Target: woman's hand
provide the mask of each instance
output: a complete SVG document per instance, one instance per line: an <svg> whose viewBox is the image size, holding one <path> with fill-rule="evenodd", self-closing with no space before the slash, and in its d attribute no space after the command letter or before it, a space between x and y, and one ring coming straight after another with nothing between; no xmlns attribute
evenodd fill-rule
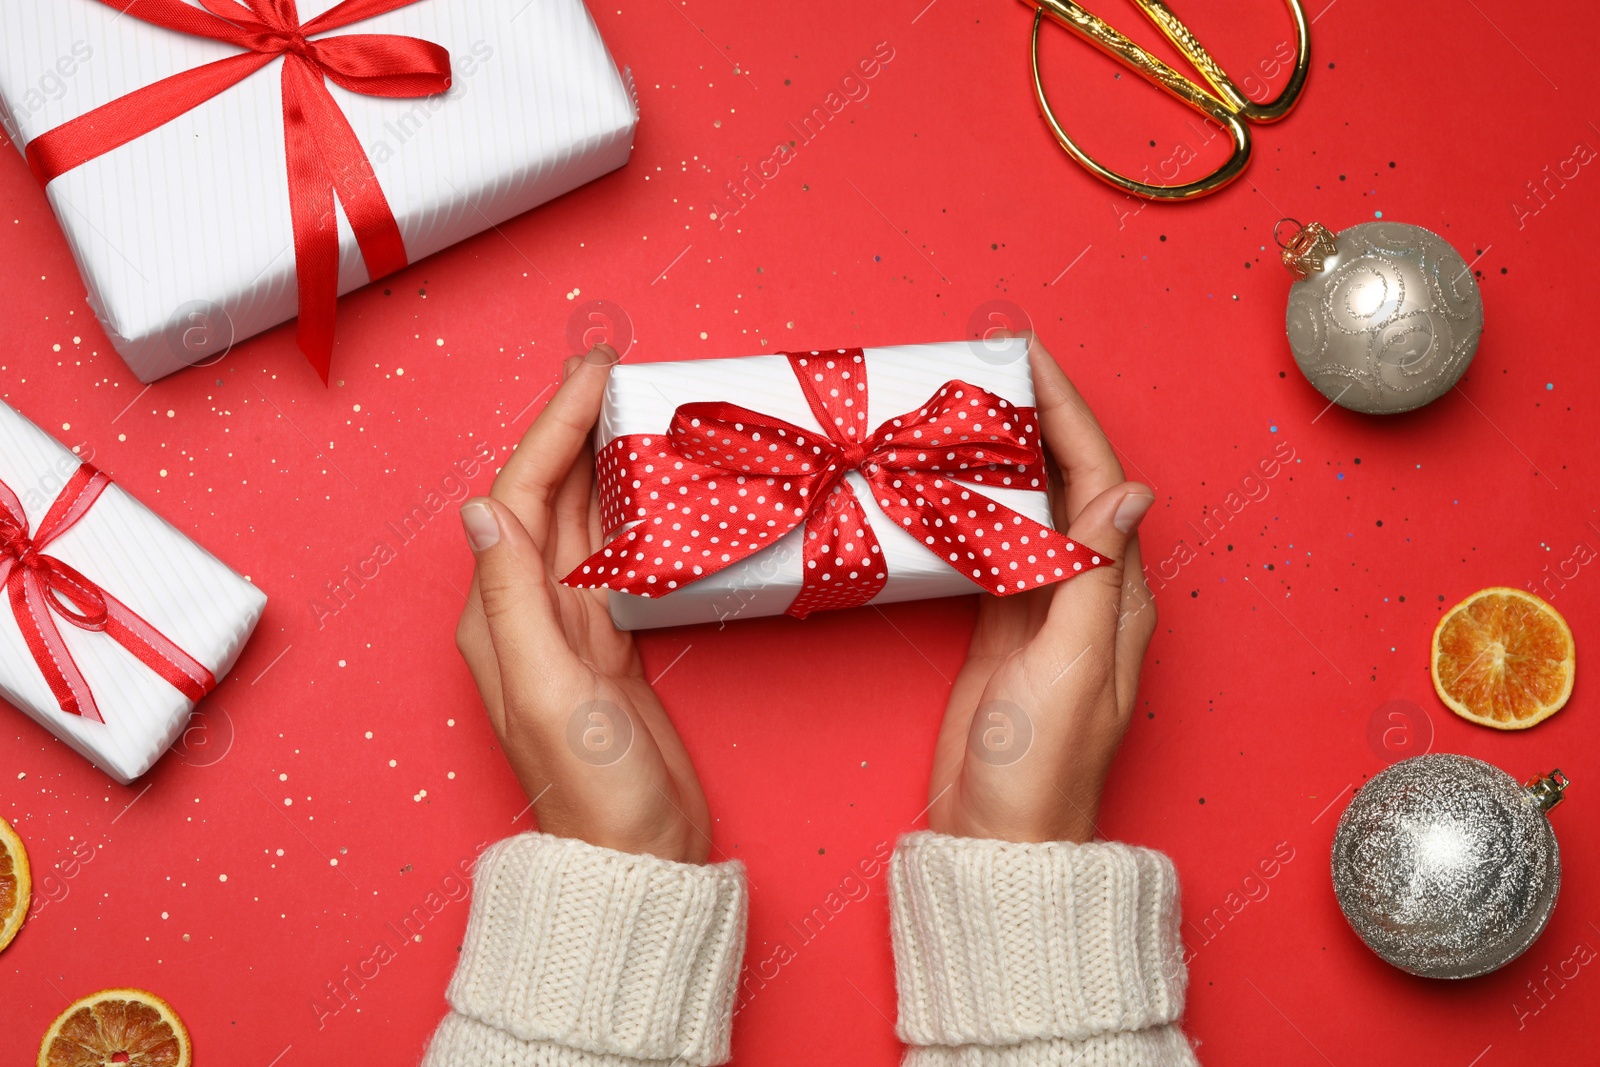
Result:
<svg viewBox="0 0 1600 1067"><path fill-rule="evenodd" d="M934 755L929 828L947 834L1017 841L1090 841L1105 777L1130 718L1142 661L1155 626L1155 608L1142 572L1135 530L1155 499L1149 487L1126 480L1110 444L1076 389L1037 339L1030 337L1029 353L1042 435L1064 479L1052 478L1052 503L1056 528L1116 561L1063 583L1007 597L984 596L967 658L955 682Z"/></svg>
<svg viewBox="0 0 1600 1067"><path fill-rule="evenodd" d="M467 500L460 513L477 562L468 602L457 628L457 644L470 669L509 762L533 804L541 832L581 839L598 846L685 862L705 862L711 846L708 807L690 759L644 673L631 635L612 626L603 590L572 589L558 580L602 545L589 433L597 418L609 372L620 356L607 345L565 362L563 383L495 480L489 497Z"/></svg>

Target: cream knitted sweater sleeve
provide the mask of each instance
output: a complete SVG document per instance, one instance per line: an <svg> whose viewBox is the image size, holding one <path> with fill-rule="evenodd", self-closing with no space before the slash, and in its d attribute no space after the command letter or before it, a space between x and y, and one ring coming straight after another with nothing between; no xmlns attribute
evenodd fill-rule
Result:
<svg viewBox="0 0 1600 1067"><path fill-rule="evenodd" d="M604 849L577 840L530 833L503 840L484 852L475 869L473 900L460 960L446 994L452 1010L432 1037L423 1067L626 1067L721 1064L728 1059L731 1019L745 940L747 898L742 864L698 866Z"/></svg>
<svg viewBox="0 0 1600 1067"><path fill-rule="evenodd" d="M904 836L890 861L890 906L899 995L899 1035L911 1047L904 1067L1192 1067L1197 1061L1175 1023L1182 1012L1186 975L1178 933L1178 886L1172 862L1159 852L1109 843L1018 844L922 833Z"/></svg>

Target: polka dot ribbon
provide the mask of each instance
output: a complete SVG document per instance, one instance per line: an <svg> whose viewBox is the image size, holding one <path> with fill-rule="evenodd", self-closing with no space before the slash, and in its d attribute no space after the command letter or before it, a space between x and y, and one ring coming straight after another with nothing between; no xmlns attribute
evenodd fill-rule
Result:
<svg viewBox="0 0 1600 1067"><path fill-rule="evenodd" d="M802 618L814 611L854 607L870 602L887 583L887 566L877 537L846 472L860 472L883 513L940 558L992 594L1005 595L1057 582L1110 560L991 499L963 482L1044 491L1045 475L1034 412L961 380L948 381L921 407L867 430L867 370L862 349L785 354L824 435L725 401L678 406L665 434L628 435L612 440L597 457L603 529L629 527L562 580L571 587L610 589L648 597L665 595L765 549L804 523L804 585L786 613Z"/></svg>

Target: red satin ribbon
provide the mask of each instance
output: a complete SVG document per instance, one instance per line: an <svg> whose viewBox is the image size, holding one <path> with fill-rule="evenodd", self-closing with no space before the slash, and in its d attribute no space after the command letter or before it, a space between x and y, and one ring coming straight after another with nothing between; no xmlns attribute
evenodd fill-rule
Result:
<svg viewBox="0 0 1600 1067"><path fill-rule="evenodd" d="M23 506L11 488L0 480L0 583L6 588L15 619L30 651L63 712L104 722L91 690L61 637L54 616L84 630L104 632L191 701L198 701L217 684L211 672L120 601L72 567L42 551L87 513L111 479L88 464L81 464L30 536Z"/></svg>
<svg viewBox="0 0 1600 1067"><path fill-rule="evenodd" d="M845 473L859 470L883 513L954 569L995 595L1007 595L1060 581L1110 560L961 483L1045 490L1045 474L1034 412L961 380L947 381L923 406L867 431L867 371L862 349L786 354L824 435L724 401L679 405L665 434L619 436L596 457L604 529L633 525L562 579L566 585L660 597L757 553L804 523L804 584L786 613L803 618L812 611L853 607L870 602L887 583L886 566L876 534Z"/></svg>
<svg viewBox="0 0 1600 1067"><path fill-rule="evenodd" d="M302 26L294 0L204 0L204 11L179 0L100 0L108 6L158 26L235 45L248 51L157 81L43 133L28 144L25 156L42 187L63 173L154 130L226 90L281 56L287 179L295 249L299 305L297 343L326 384L329 376L338 284L338 234L334 197L344 206L371 281L408 265L400 230L366 154L323 79L360 94L396 98L419 97L445 92L451 84L449 52L432 42L398 35L347 34L313 41L309 37L403 7L417 0L347 0Z"/></svg>

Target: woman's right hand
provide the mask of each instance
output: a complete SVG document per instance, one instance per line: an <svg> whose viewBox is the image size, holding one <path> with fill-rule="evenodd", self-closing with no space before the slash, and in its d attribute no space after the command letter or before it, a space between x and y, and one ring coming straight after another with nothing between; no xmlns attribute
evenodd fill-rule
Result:
<svg viewBox="0 0 1600 1067"><path fill-rule="evenodd" d="M1050 486L1056 528L1114 561L1055 585L1005 597L983 596L967 659L954 683L936 749L930 786L929 828L946 834L1027 842L1091 840L1104 781L1131 715L1143 659L1156 625L1156 610L1142 572L1136 530L1155 498L1149 487L1127 480L1107 438L1074 386L1036 337L1029 344L1040 429L1058 468Z"/></svg>

